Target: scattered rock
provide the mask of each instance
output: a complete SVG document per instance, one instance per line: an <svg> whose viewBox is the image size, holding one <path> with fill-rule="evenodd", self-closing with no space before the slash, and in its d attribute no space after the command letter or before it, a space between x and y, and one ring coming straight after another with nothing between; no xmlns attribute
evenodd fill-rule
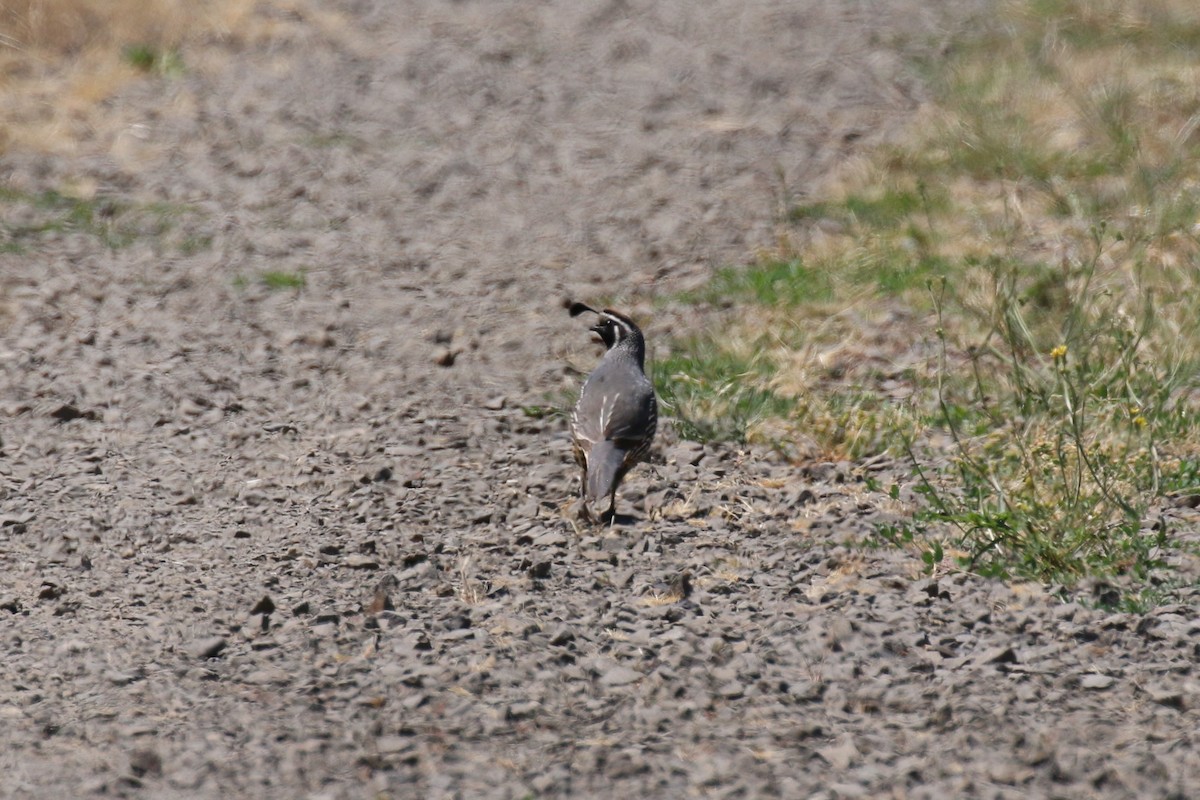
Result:
<svg viewBox="0 0 1200 800"><path fill-rule="evenodd" d="M126 686L139 680L144 676L139 671L131 670L109 670L104 673L105 678L111 683L117 686Z"/></svg>
<svg viewBox="0 0 1200 800"><path fill-rule="evenodd" d="M617 666L610 669L600 677L600 684L609 688L625 686L641 680L645 677L643 674L627 667L621 666Z"/></svg>
<svg viewBox="0 0 1200 800"><path fill-rule="evenodd" d="M186 649L189 655L197 659L209 659L217 656L227 647L227 641L224 637L218 636L213 636L194 641L188 645Z"/></svg>
<svg viewBox="0 0 1200 800"><path fill-rule="evenodd" d="M146 777L160 777L163 773L163 759L155 750L142 748L132 751L130 755L130 771L132 775L139 778Z"/></svg>
<svg viewBox="0 0 1200 800"><path fill-rule="evenodd" d="M89 421L96 421L100 416L93 410L82 411L73 405L67 404L63 404L51 412L49 415L60 423L64 423L81 419Z"/></svg>
<svg viewBox="0 0 1200 800"><path fill-rule="evenodd" d="M837 771L843 773L862 756L850 736L844 736L837 744L816 749L818 754Z"/></svg>
<svg viewBox="0 0 1200 800"><path fill-rule="evenodd" d="M1085 689L1098 690L1102 690L1107 689L1112 686L1115 681L1113 677L1106 675L1091 673L1081 677L1079 682L1081 687Z"/></svg>
<svg viewBox="0 0 1200 800"><path fill-rule="evenodd" d="M976 664L992 664L1001 665L1018 663L1018 657L1016 652L1011 646L1005 645L1000 645L995 647L989 648L977 654L974 660Z"/></svg>
<svg viewBox="0 0 1200 800"><path fill-rule="evenodd" d="M1178 689L1156 684L1151 684L1142 688L1154 703L1181 711L1187 710L1183 692Z"/></svg>
<svg viewBox="0 0 1200 800"><path fill-rule="evenodd" d="M556 630L554 634L550 637L549 643L553 646L562 646L575 640L575 634L569 628L562 626Z"/></svg>

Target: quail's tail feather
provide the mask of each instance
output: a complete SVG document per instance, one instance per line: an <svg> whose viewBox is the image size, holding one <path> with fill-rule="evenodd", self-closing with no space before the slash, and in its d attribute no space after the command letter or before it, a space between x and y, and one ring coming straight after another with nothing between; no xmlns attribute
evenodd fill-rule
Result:
<svg viewBox="0 0 1200 800"><path fill-rule="evenodd" d="M624 462L626 451L611 440L594 444L588 456L587 469L586 499L591 502L610 496L614 490L617 475Z"/></svg>

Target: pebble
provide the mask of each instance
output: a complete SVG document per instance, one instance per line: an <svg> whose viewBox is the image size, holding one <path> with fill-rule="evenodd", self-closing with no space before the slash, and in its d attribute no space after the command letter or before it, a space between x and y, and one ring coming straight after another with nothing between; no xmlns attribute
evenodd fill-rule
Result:
<svg viewBox="0 0 1200 800"><path fill-rule="evenodd" d="M352 569L369 570L375 570L379 568L379 563L376 558L362 554L352 553L345 558L343 563L348 567Z"/></svg>
<svg viewBox="0 0 1200 800"><path fill-rule="evenodd" d="M1184 693L1177 689L1157 684L1151 684L1143 687L1144 691L1154 703L1181 711L1187 710Z"/></svg>
<svg viewBox="0 0 1200 800"><path fill-rule="evenodd" d="M618 666L609 670L602 675L600 679L601 685L608 687L619 687L628 685L644 679L644 675L638 671L622 666Z"/></svg>
<svg viewBox="0 0 1200 800"><path fill-rule="evenodd" d="M162 776L163 770L163 759L157 751L149 749L136 749L129 754L130 770L133 775L140 778L145 776L154 777Z"/></svg>
<svg viewBox="0 0 1200 800"><path fill-rule="evenodd" d="M1094 674L1086 674L1080 680L1080 686L1085 689L1098 690L1109 689L1114 683L1116 679L1108 675Z"/></svg>
<svg viewBox="0 0 1200 800"><path fill-rule="evenodd" d="M187 647L188 654L197 659L207 659L217 657L226 647L227 641L224 637L218 636L211 636L191 642Z"/></svg>

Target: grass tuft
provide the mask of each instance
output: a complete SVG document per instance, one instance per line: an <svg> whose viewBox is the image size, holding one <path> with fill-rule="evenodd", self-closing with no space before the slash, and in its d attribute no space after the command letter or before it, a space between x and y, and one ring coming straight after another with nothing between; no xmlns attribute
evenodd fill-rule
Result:
<svg viewBox="0 0 1200 800"><path fill-rule="evenodd" d="M305 271L293 272L268 270L259 273L255 278L249 278L244 275L235 276L232 282L235 289L242 291L247 289L254 283L272 291L293 290L298 291L305 288L307 284Z"/></svg>
<svg viewBox="0 0 1200 800"><path fill-rule="evenodd" d="M174 48L161 49L151 45L139 43L128 45L123 49L123 56L126 62L143 72L156 74L171 77L177 77L183 74L184 70L182 58L178 50Z"/></svg>
<svg viewBox="0 0 1200 800"><path fill-rule="evenodd" d="M744 442L752 438L757 422L770 417L786 417L796 405L762 385L762 379L769 369L767 361L743 358L732 352L715 347L711 342L697 340L684 344L682 350L654 363L652 377L665 413L675 418L678 431L685 438L703 441L731 441Z"/></svg>
<svg viewBox="0 0 1200 800"><path fill-rule="evenodd" d="M798 258L788 259L766 260L749 268L727 268L720 270L704 294L704 299L721 305L742 300L748 300L762 305L795 304L828 300L832 295L832 288L826 277L820 272L806 265Z"/></svg>
<svg viewBox="0 0 1200 800"><path fill-rule="evenodd" d="M51 190L34 194L0 188L0 206L24 206L30 213L23 215L22 221L13 223L0 222L0 247L9 252L24 252L28 245L45 237L68 233L81 233L95 237L111 250L126 247L140 237L160 239L173 230L180 219L192 212L187 206L164 203L133 204L105 196L78 197ZM187 239L177 242L167 237L168 242L186 250Z"/></svg>
<svg viewBox="0 0 1200 800"><path fill-rule="evenodd" d="M306 277L303 271L299 272L273 271L265 271L259 277L260 282L267 288L272 290L301 289L306 286Z"/></svg>
<svg viewBox="0 0 1200 800"><path fill-rule="evenodd" d="M0 5L0 107L0 153L10 150L69 153L97 145L105 154L132 122L121 105L106 102L129 83L151 76L178 77L186 66L200 70L224 64L232 45L258 50L294 26L316 26L323 34L349 42L357 37L336 12L325 9L315 0L299 0L288 4L294 13L279 15L274 7L249 0L207 0L198 3L181 0L5 0ZM140 144L138 157L145 157L147 145Z"/></svg>

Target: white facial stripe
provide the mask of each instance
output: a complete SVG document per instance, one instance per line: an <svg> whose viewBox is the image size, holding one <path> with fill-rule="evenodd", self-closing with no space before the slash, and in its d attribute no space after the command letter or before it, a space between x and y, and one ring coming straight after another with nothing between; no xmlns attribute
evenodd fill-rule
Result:
<svg viewBox="0 0 1200 800"><path fill-rule="evenodd" d="M603 316L606 322L612 325L614 332L614 343L619 342L631 333L628 325L625 321L610 314L604 314Z"/></svg>

